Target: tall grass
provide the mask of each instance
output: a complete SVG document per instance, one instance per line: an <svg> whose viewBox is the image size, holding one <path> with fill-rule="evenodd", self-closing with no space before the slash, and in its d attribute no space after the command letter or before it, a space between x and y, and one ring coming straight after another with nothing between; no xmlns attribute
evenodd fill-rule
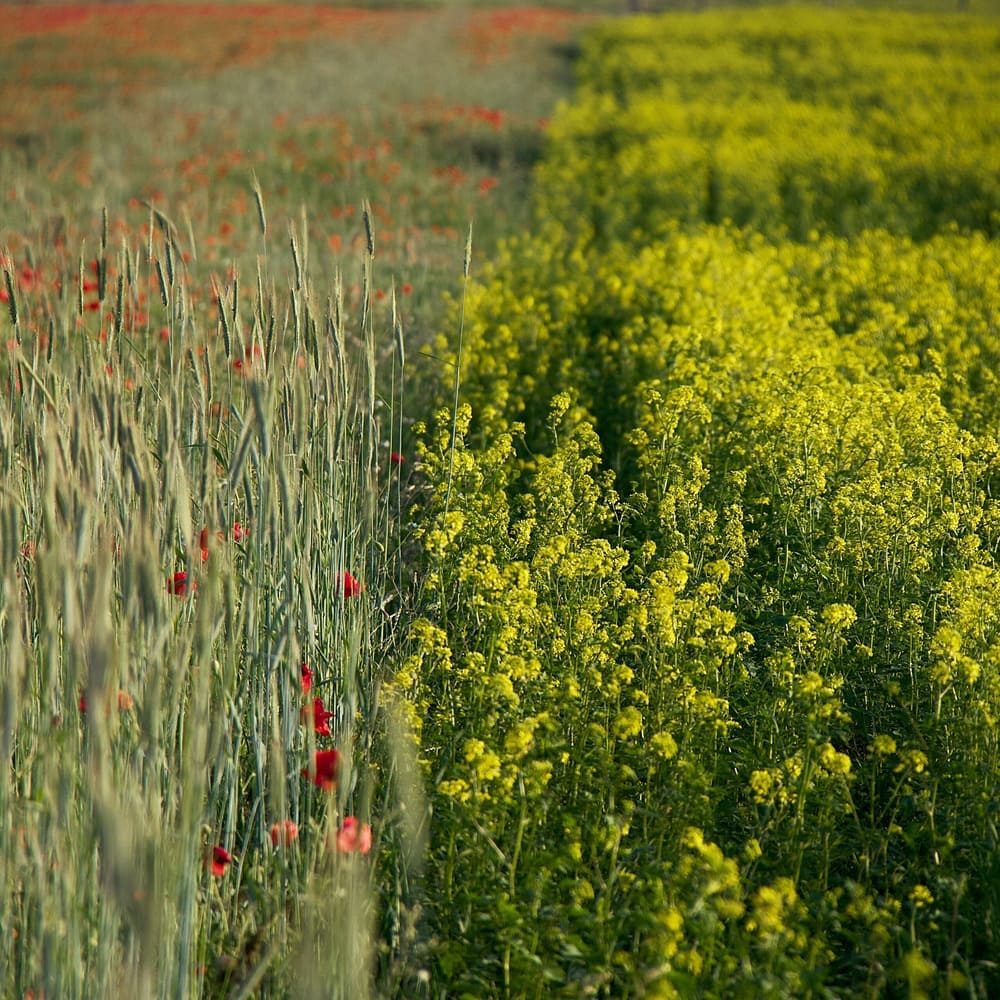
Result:
<svg viewBox="0 0 1000 1000"><path fill-rule="evenodd" d="M419 800L402 794L392 768L408 741L383 711L378 690L391 658L406 581L400 561L401 468L389 461L400 434L401 322L372 307L373 235L364 259L361 314L346 315L340 291L311 285L306 221L283 240L268 231L260 188L257 273L204 274L195 247L167 215L153 209L147 235L111 244L107 213L77 261L48 276L44 295L30 286L31 250L3 256L7 305L0 414L2 578L0 680L4 769L0 770L1 976L3 995L49 997L246 995L255 990L309 996L366 997L374 975L375 858L395 856L392 883L406 880L406 854L387 850L398 829L420 830ZM341 754L335 790L318 787L313 754L334 748ZM372 852L351 851L349 815L374 828ZM378 357L383 350L396 357L388 394L379 394ZM328 736L312 724L316 696L331 714ZM215 847L232 857L217 876L210 865ZM312 671L312 689L304 691L303 663ZM386 752L387 727L398 750Z"/></svg>

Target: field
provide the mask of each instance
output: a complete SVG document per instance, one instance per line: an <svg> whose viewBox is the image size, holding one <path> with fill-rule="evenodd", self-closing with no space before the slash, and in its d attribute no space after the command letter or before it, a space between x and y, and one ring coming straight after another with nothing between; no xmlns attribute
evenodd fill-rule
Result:
<svg viewBox="0 0 1000 1000"><path fill-rule="evenodd" d="M605 997L989 997L1000 990L1000 386L1000 25L994 11L763 8L610 18L593 9L165 5L6 7L0 46L0 752L0 979L2 996Z"/></svg>

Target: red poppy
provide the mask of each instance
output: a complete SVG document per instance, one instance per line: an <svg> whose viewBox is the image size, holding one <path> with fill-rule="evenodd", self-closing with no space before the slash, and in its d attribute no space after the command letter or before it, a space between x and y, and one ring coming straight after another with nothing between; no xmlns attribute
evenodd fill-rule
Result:
<svg viewBox="0 0 1000 1000"><path fill-rule="evenodd" d="M241 359L238 358L233 361L233 367L238 373L247 374L255 365L255 359L263 359L263 351L260 345L254 344L244 348L244 357Z"/></svg>
<svg viewBox="0 0 1000 1000"><path fill-rule="evenodd" d="M216 877L220 877L225 874L226 868L233 860L231 854L224 848L220 846L214 846L212 850L209 862L212 875Z"/></svg>
<svg viewBox="0 0 1000 1000"><path fill-rule="evenodd" d="M207 562L209 557L209 532L207 528L200 531L199 542L202 563Z"/></svg>
<svg viewBox="0 0 1000 1000"><path fill-rule="evenodd" d="M287 849L297 839L298 833L298 827L296 823L291 820L285 820L282 822L275 822L270 829L270 838L273 846L276 848L281 844Z"/></svg>
<svg viewBox="0 0 1000 1000"><path fill-rule="evenodd" d="M241 543L249 539L250 531L249 525L244 525L237 521L233 525L233 541L237 543Z"/></svg>
<svg viewBox="0 0 1000 1000"><path fill-rule="evenodd" d="M168 593L178 596L185 596L188 592L189 587L193 591L196 585L193 581L189 581L187 572L179 571L167 580L166 588Z"/></svg>
<svg viewBox="0 0 1000 1000"><path fill-rule="evenodd" d="M307 721L311 713L315 732L317 735L330 736L331 732L329 728L328 722L336 714L325 709L321 698L314 698L311 709L308 705L302 708L300 714L302 721Z"/></svg>
<svg viewBox="0 0 1000 1000"><path fill-rule="evenodd" d="M42 281L41 270L32 268L26 264L19 270L19 282L22 288L30 291L40 286Z"/></svg>
<svg viewBox="0 0 1000 1000"><path fill-rule="evenodd" d="M471 113L473 117L491 126L494 130L498 130L503 122L503 112L485 107L474 107Z"/></svg>
<svg viewBox="0 0 1000 1000"><path fill-rule="evenodd" d="M390 464L396 467L399 467L405 464L406 459L404 455L397 451L393 451L390 455Z"/></svg>
<svg viewBox="0 0 1000 1000"><path fill-rule="evenodd" d="M313 672L307 663L303 663L301 666L301 681L303 694L308 696L311 690L313 679Z"/></svg>
<svg viewBox="0 0 1000 1000"><path fill-rule="evenodd" d="M360 853L364 855L368 854L372 845L372 832L369 824L359 824L357 818L353 816L346 816L336 834L335 841L336 850L342 853Z"/></svg>
<svg viewBox="0 0 1000 1000"><path fill-rule="evenodd" d="M309 778L316 786L321 788L325 791L334 791L337 786L340 763L340 753L334 749L315 752L312 766L301 771L302 775Z"/></svg>
<svg viewBox="0 0 1000 1000"><path fill-rule="evenodd" d="M345 598L351 598L359 596L363 589L363 585L353 577L351 573L347 571L343 571L340 575L340 587L341 595Z"/></svg>
<svg viewBox="0 0 1000 1000"><path fill-rule="evenodd" d="M119 689L115 701L117 709L121 712L125 712L131 710L134 706L134 700L130 694L126 691ZM86 714L88 711L88 703L86 693L82 692L79 696L78 701L78 709L81 714ZM109 696L105 701L105 715L110 714L111 708L111 700Z"/></svg>

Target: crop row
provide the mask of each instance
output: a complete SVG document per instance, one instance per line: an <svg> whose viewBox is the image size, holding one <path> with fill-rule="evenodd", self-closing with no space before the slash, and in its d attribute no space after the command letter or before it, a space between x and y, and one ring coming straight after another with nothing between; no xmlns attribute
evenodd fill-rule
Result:
<svg viewBox="0 0 1000 1000"><path fill-rule="evenodd" d="M579 99L557 116L539 176L538 220L465 295L462 339L438 344L459 369L464 409L441 412L425 431L424 462L430 489L422 535L427 577L423 617L411 631L414 650L391 686L409 698L435 800L430 852L442 975L471 994L705 996L984 995L996 987L1000 668L1000 504L995 373L998 307L992 65L995 26L970 20L756 11L636 20L597 28L584 45Z"/></svg>

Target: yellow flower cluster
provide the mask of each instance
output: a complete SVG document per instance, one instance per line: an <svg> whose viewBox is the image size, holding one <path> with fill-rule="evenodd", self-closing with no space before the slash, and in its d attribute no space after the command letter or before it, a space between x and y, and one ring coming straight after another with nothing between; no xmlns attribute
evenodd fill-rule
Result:
<svg viewBox="0 0 1000 1000"><path fill-rule="evenodd" d="M427 500L420 527L431 604L396 680L417 708L425 767L442 802L431 866L447 894L442 938L469 940L465 914L496 893L503 898L468 948L468 990L476 992L474 969L498 960L525 984L541 969L560 983L608 982L608 993L703 996L845 994L866 981L874 994L926 979L913 956L932 955L935 969L954 963L954 947L935 912L957 913L970 929L963 969L1000 933L962 879L987 858L995 827L982 790L995 784L1000 696L1000 386L1000 249L995 241L1000 194L990 163L1000 158L988 73L997 29L981 20L784 11L632 19L598 28L585 42L578 101L557 116L539 176L539 223L468 287L461 358L442 341L437 353L460 367L464 404L423 430Z"/></svg>
<svg viewBox="0 0 1000 1000"><path fill-rule="evenodd" d="M829 11L752 11L713 12L603 27L587 37L579 70L581 96L552 126L553 147L540 172L547 211L576 217L572 231L591 230L601 239L642 240L661 237L676 222L732 223L777 236L804 238L817 229L852 235L865 229L885 228L922 238L950 223L996 235L1000 190L992 164L1000 161L1000 138L990 123L996 119L998 99L992 65L997 39L996 24L985 18L944 19L899 12L866 12L850 19L829 17Z"/></svg>

